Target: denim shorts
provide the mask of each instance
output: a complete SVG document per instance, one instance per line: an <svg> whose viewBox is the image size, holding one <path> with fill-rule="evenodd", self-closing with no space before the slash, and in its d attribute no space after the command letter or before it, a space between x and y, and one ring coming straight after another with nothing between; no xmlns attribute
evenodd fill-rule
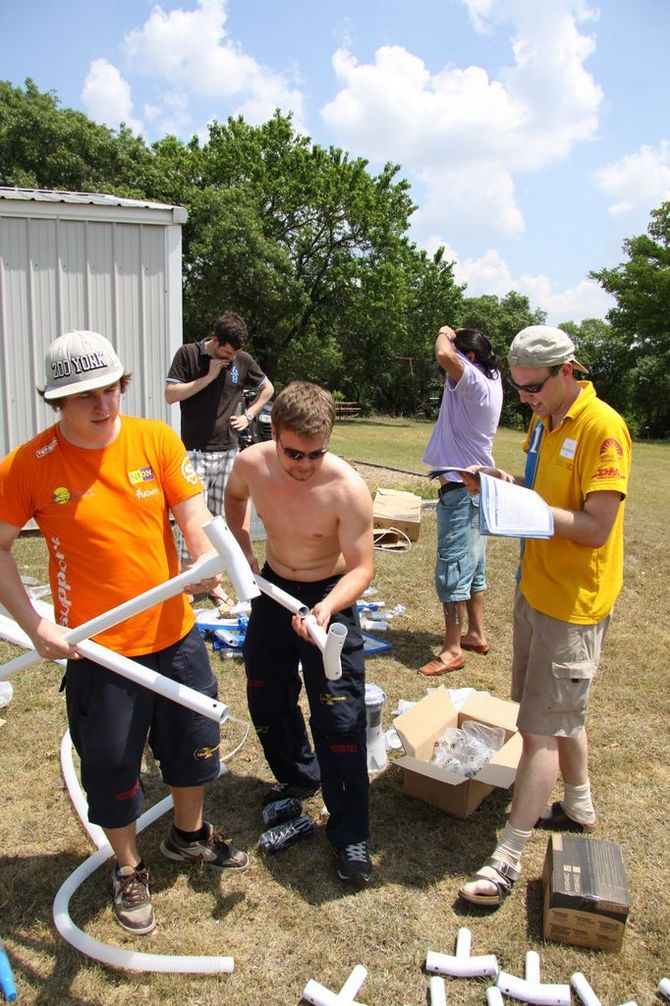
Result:
<svg viewBox="0 0 670 1006"><path fill-rule="evenodd" d="M435 571L436 592L442 603L468 601L472 594L486 589L485 568L485 555L486 539L479 533L479 496L472 496L463 488L459 487L442 494L437 505L437 557Z"/></svg>
<svg viewBox="0 0 670 1006"><path fill-rule="evenodd" d="M520 730L543 736L575 737L580 733L585 724L591 684L600 660L601 649L610 620L609 615L597 624L578 624L565 622L535 611L517 588L514 606L514 637L511 696L520 706L517 724Z"/></svg>

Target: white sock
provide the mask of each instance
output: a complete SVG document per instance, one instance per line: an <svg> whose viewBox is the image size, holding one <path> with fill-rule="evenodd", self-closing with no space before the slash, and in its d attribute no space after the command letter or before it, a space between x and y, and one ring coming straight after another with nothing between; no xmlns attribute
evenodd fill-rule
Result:
<svg viewBox="0 0 670 1006"><path fill-rule="evenodd" d="M532 830L524 831L514 828L508 821L498 841L498 843L492 855L492 858L499 859L514 867L518 867L526 844L533 834Z"/></svg>
<svg viewBox="0 0 670 1006"><path fill-rule="evenodd" d="M575 785L564 783L564 795L561 801L563 808L570 818L582 824L594 824L596 816L592 801L590 782L588 780L585 784Z"/></svg>

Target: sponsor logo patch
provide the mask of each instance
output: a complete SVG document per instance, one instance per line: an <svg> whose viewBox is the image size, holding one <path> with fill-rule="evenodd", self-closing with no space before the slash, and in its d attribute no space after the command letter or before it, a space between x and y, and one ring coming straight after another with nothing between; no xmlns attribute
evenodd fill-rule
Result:
<svg viewBox="0 0 670 1006"><path fill-rule="evenodd" d="M600 457L611 456L615 454L619 457L623 457L623 449L620 443L614 438L607 438L602 444L599 450Z"/></svg>
<svg viewBox="0 0 670 1006"><path fill-rule="evenodd" d="M131 484L136 485L143 482L152 481L154 478L152 467L148 466L140 469L128 472L128 476Z"/></svg>
<svg viewBox="0 0 670 1006"><path fill-rule="evenodd" d="M204 746L193 751L193 756L196 761L209 759L215 756L218 751L218 746Z"/></svg>
<svg viewBox="0 0 670 1006"><path fill-rule="evenodd" d="M62 505L67 503L72 499L70 490L65 487L59 487L54 490L52 499L55 504Z"/></svg>
<svg viewBox="0 0 670 1006"><path fill-rule="evenodd" d="M198 484L199 479L188 456L185 456L181 465L181 472L182 476L189 484L194 485Z"/></svg>
<svg viewBox="0 0 670 1006"><path fill-rule="evenodd" d="M623 476L620 470L614 466L602 467L596 470L594 474L594 479L599 479L622 478Z"/></svg>
<svg viewBox="0 0 670 1006"><path fill-rule="evenodd" d="M38 459L43 457L49 454L56 448L57 444L57 440L55 437L50 443L43 447L35 451L35 455Z"/></svg>
<svg viewBox="0 0 670 1006"><path fill-rule="evenodd" d="M335 696L329 693L322 693L320 696L320 700L321 704L328 706L332 706L339 702L347 702L347 697L343 695L341 696Z"/></svg>

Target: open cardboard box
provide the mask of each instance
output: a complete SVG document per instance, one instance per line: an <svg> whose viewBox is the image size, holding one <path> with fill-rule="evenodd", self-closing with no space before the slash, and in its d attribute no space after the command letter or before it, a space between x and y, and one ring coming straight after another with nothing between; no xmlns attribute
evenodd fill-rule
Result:
<svg viewBox="0 0 670 1006"><path fill-rule="evenodd" d="M411 541L418 540L420 531L421 509L421 498L414 493L386 488L379 488L376 493L373 504L373 523L375 528L394 528L404 532Z"/></svg>
<svg viewBox="0 0 670 1006"><path fill-rule="evenodd" d="M486 693L476 693L470 696L457 713L445 686L440 686L394 720L394 725L404 747L405 755L394 762L403 769L403 791L407 795L421 800L458 817L468 817L495 788L509 788L514 781L523 743L516 727L518 704L496 698ZM475 720L487 725L504 727L507 741L474 778L470 779L459 773L431 764L435 743L449 727L460 727L466 720Z"/></svg>

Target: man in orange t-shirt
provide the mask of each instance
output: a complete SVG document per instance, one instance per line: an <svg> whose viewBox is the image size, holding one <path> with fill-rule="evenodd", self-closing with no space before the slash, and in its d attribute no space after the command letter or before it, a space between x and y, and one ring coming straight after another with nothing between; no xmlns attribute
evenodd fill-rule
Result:
<svg viewBox="0 0 670 1006"><path fill-rule="evenodd" d="M70 733L80 758L82 783L88 799L90 821L102 827L117 858L112 871L114 912L121 927L137 936L151 932L155 925L146 869L137 849L136 822L142 807L141 758L147 738L174 799L174 822L160 848L171 861L206 862L221 868L246 869L249 857L226 842L220 831L203 819L204 785L219 776L219 726L79 655L65 639L66 631L178 574L178 560L169 519L171 510L195 563L212 549L202 527L211 517L182 442L165 423L121 416L120 397L130 380L109 341L95 332L68 332L51 343L46 356L46 386L41 395L59 412L59 421L0 461L0 601L25 631L42 658L68 658L65 686ZM96 641L166 676L215 698L217 685L187 597L182 593L95 636ZM47 543L55 622L39 616L24 588L12 553L14 541L29 518L34 518ZM188 591L209 591L219 582L217 577L189 586Z"/></svg>

